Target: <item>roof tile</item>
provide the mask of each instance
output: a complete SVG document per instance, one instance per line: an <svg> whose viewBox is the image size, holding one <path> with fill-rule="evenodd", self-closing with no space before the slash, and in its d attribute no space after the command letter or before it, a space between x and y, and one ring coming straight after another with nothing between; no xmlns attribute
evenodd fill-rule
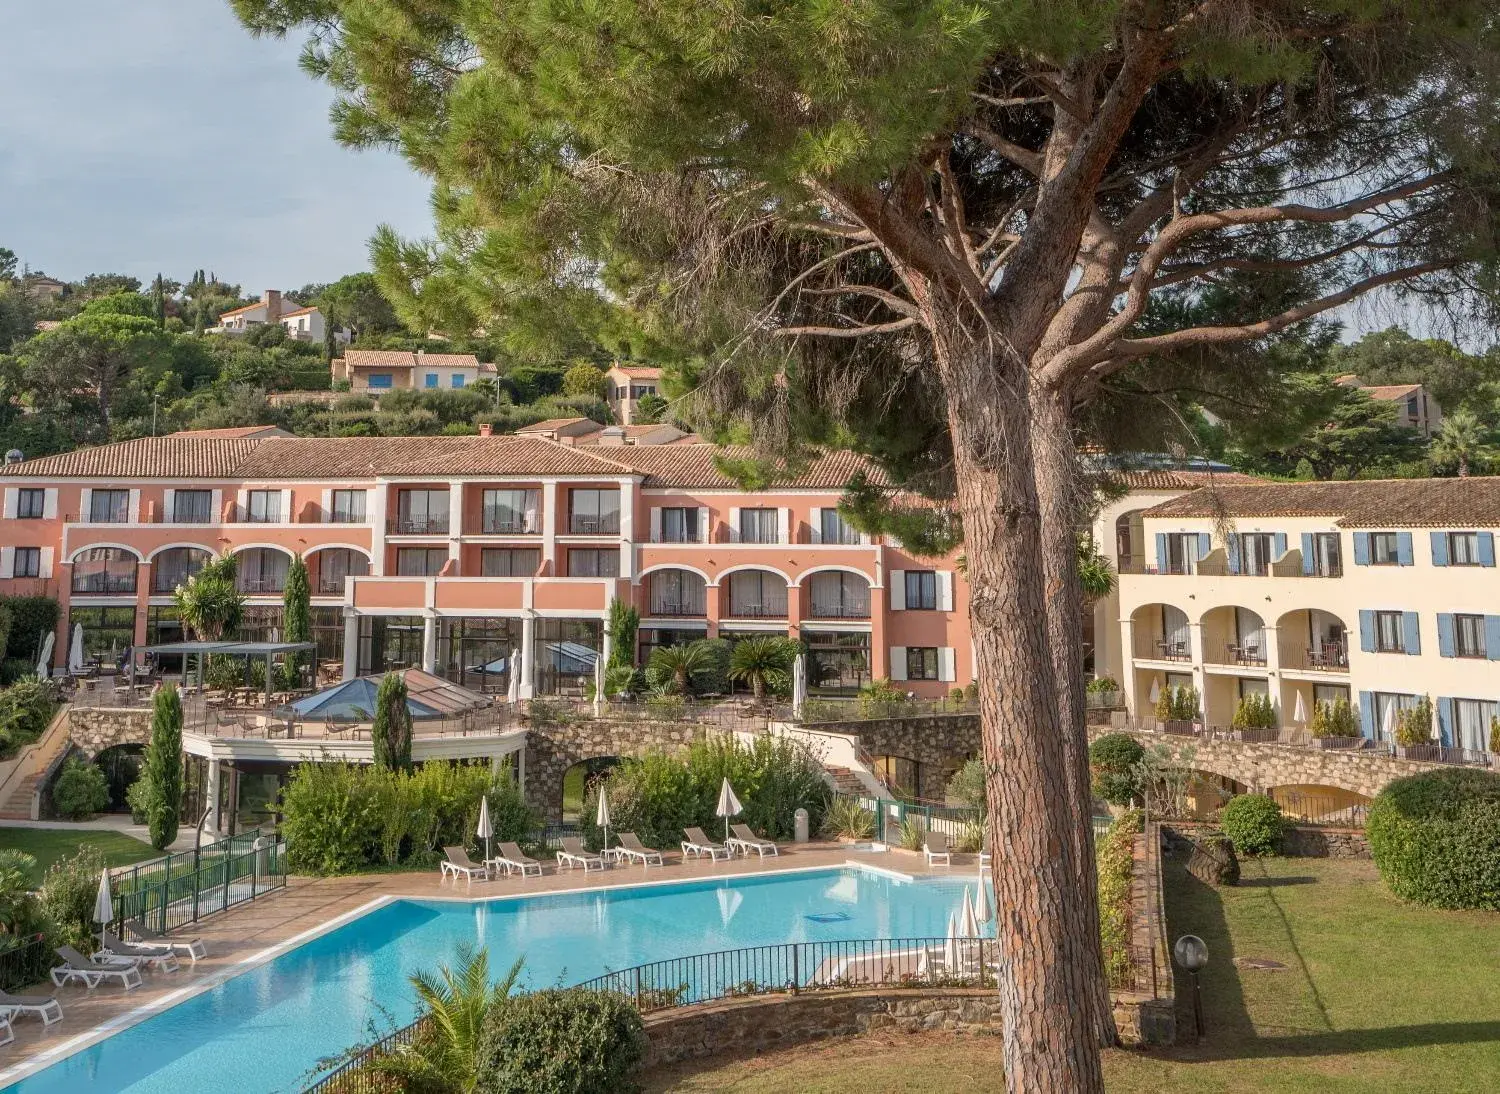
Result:
<svg viewBox="0 0 1500 1094"><path fill-rule="evenodd" d="M1332 519L1337 526L1349 528L1472 527L1500 528L1500 476L1442 479L1369 480L1212 486L1173 499L1146 511L1149 517L1322 517Z"/></svg>

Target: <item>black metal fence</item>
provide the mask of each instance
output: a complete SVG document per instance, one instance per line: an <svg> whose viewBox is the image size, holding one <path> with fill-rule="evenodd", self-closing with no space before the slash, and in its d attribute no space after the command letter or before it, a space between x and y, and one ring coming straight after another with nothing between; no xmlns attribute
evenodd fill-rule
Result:
<svg viewBox="0 0 1500 1094"><path fill-rule="evenodd" d="M431 1021L430 1016L425 1015L412 1023L357 1051L327 1075L305 1090L305 1094L384 1094L405 1088L392 1078L380 1074L370 1068L371 1063L381 1056L388 1055L402 1047L413 1043Z"/></svg>
<svg viewBox="0 0 1500 1094"><path fill-rule="evenodd" d="M14 992L46 979L50 970L58 961L44 934L38 933L0 949L0 991Z"/></svg>
<svg viewBox="0 0 1500 1094"><path fill-rule="evenodd" d="M116 922L136 921L153 930L165 932L254 899L286 885L287 875L284 843L273 833L256 829L208 846L199 852L181 852L111 872Z"/></svg>

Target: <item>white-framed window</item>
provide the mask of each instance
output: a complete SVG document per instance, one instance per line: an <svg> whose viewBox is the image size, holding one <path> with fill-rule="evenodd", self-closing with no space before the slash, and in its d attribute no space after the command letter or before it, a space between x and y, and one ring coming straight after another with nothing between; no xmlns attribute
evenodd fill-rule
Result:
<svg viewBox="0 0 1500 1094"><path fill-rule="evenodd" d="M37 578L41 576L41 547L27 546L14 548L14 558L13 577L18 578Z"/></svg>
<svg viewBox="0 0 1500 1094"><path fill-rule="evenodd" d="M775 508L741 508L739 512L739 541L743 543L773 544L779 542L779 510Z"/></svg>
<svg viewBox="0 0 1500 1094"><path fill-rule="evenodd" d="M17 491L17 508L16 515L18 519L43 519L45 515L45 508L46 490L42 488L22 488Z"/></svg>
<svg viewBox="0 0 1500 1094"><path fill-rule="evenodd" d="M205 524L213 522L213 490L188 489L173 491L171 521L180 524Z"/></svg>
<svg viewBox="0 0 1500 1094"><path fill-rule="evenodd" d="M905 576L905 610L938 610L938 583L936 571L906 571Z"/></svg>
<svg viewBox="0 0 1500 1094"><path fill-rule="evenodd" d="M1406 653L1404 631L1404 613L1399 611L1376 611L1374 615L1375 629L1375 644L1377 652Z"/></svg>
<svg viewBox="0 0 1500 1094"><path fill-rule="evenodd" d="M661 543L695 543L700 541L701 535L699 524L699 508L695 507L666 507L661 509Z"/></svg>
<svg viewBox="0 0 1500 1094"><path fill-rule="evenodd" d="M282 490L251 490L246 492L246 510L245 521L253 523L280 523L283 519L281 509Z"/></svg>
<svg viewBox="0 0 1500 1094"><path fill-rule="evenodd" d="M93 489L90 494L89 502L88 523L125 523L129 522L130 491L123 489Z"/></svg>
<svg viewBox="0 0 1500 1094"><path fill-rule="evenodd" d="M336 489L331 492L331 507L330 522L335 523L361 524L367 520L367 491L360 489Z"/></svg>

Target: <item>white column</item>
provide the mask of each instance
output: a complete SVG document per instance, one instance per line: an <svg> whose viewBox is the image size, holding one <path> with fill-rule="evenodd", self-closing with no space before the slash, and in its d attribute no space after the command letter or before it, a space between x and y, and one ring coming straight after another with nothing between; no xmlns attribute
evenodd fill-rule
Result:
<svg viewBox="0 0 1500 1094"><path fill-rule="evenodd" d="M342 680L354 679L358 673L358 653L360 617L346 608L344 620L344 639Z"/></svg>
<svg viewBox="0 0 1500 1094"><path fill-rule="evenodd" d="M516 758L516 776L518 788L524 793L525 785L526 765L525 761L526 751L524 744L514 754Z"/></svg>
<svg viewBox="0 0 1500 1094"><path fill-rule="evenodd" d="M635 572L635 480L623 477L620 481L620 517L621 547L620 578L633 579Z"/></svg>
<svg viewBox="0 0 1500 1094"><path fill-rule="evenodd" d="M559 491L555 479L543 482L542 541L542 560L544 564L552 562L551 573L556 577L558 569L556 562L556 531L559 517L558 510Z"/></svg>
<svg viewBox="0 0 1500 1094"><path fill-rule="evenodd" d="M537 678L536 651L535 616L529 612L523 617L522 642L522 659L523 679L519 680L517 693L519 700L532 699L535 694L534 682Z"/></svg>
<svg viewBox="0 0 1500 1094"><path fill-rule="evenodd" d="M369 498L368 514L371 530L371 558L370 573L374 576L384 576L386 553L385 540L386 534L388 485L378 480L371 489Z"/></svg>
<svg viewBox="0 0 1500 1094"><path fill-rule="evenodd" d="M437 621L435 616L429 614L423 620L423 646L422 650L423 670L429 673L434 673L436 668Z"/></svg>
<svg viewBox="0 0 1500 1094"><path fill-rule="evenodd" d="M1150 712L1143 709L1141 705L1145 697L1139 694L1139 688L1134 661L1133 629L1131 619L1126 617L1119 620L1121 660L1121 670L1118 678L1122 685L1126 707L1130 717L1141 723L1147 721Z"/></svg>
<svg viewBox="0 0 1500 1094"><path fill-rule="evenodd" d="M219 831L218 821L219 811L219 798L221 791L221 761L212 758L207 765L207 784L205 790L205 804L208 808L204 829L208 833L217 835Z"/></svg>
<svg viewBox="0 0 1500 1094"><path fill-rule="evenodd" d="M462 482L452 481L449 490L449 559L458 559L460 555L460 537L462 533L464 486Z"/></svg>

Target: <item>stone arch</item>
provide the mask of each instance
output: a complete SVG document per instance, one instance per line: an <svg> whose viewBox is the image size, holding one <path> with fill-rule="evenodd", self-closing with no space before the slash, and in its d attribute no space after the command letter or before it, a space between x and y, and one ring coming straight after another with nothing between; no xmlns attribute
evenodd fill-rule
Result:
<svg viewBox="0 0 1500 1094"><path fill-rule="evenodd" d="M1118 572L1123 573L1139 572L1144 565L1146 554L1146 544L1142 514L1146 511L1143 506L1120 513L1115 519L1115 548Z"/></svg>
<svg viewBox="0 0 1500 1094"><path fill-rule="evenodd" d="M704 580L706 586L713 586L717 584L716 579L710 577L707 572L695 566L675 562L673 563L663 563L650 566L640 571L633 580L633 584L638 586L643 584L643 579L653 573L674 570L680 570L695 574Z"/></svg>
<svg viewBox="0 0 1500 1094"><path fill-rule="evenodd" d="M852 566L833 564L820 564L808 568L800 573L795 580L795 584L801 585L814 574L835 572L846 573L862 578L873 587L874 579L868 572Z"/></svg>
<svg viewBox="0 0 1500 1094"><path fill-rule="evenodd" d="M67 560L70 564L79 560L85 554L100 549L109 549L125 551L132 555L138 563L144 560L140 550L135 547L125 544L113 542L94 542L84 546L80 547L73 551Z"/></svg>
<svg viewBox="0 0 1500 1094"><path fill-rule="evenodd" d="M715 583L722 583L724 579L734 573L748 571L761 571L773 574L782 578L789 588L795 587L797 583L790 578L785 572L778 568L764 563L747 563L731 566L720 570L715 579Z"/></svg>
<svg viewBox="0 0 1500 1094"><path fill-rule="evenodd" d="M694 723L616 722L595 718L570 725L552 724L531 726L528 733L525 764L525 790L528 801L551 823L561 822L563 779L569 769L585 761L613 758L637 757L655 751L679 754L707 733L703 727Z"/></svg>
<svg viewBox="0 0 1500 1094"><path fill-rule="evenodd" d="M579 761L564 771L562 779L561 817L564 823L577 822L583 819L580 811L587 798L589 788L599 779L619 765L620 756L600 756ZM569 809L576 802L575 809Z"/></svg>
<svg viewBox="0 0 1500 1094"><path fill-rule="evenodd" d="M152 549L147 556L147 561L153 561L162 554L170 550L185 549L196 550L206 553L211 559L218 557L217 551L211 546L194 542L171 542Z"/></svg>
<svg viewBox="0 0 1500 1094"><path fill-rule="evenodd" d="M1362 826L1365 815L1373 800L1371 796L1339 786L1320 784L1291 784L1266 788L1264 792L1277 801L1287 818L1310 823Z"/></svg>

